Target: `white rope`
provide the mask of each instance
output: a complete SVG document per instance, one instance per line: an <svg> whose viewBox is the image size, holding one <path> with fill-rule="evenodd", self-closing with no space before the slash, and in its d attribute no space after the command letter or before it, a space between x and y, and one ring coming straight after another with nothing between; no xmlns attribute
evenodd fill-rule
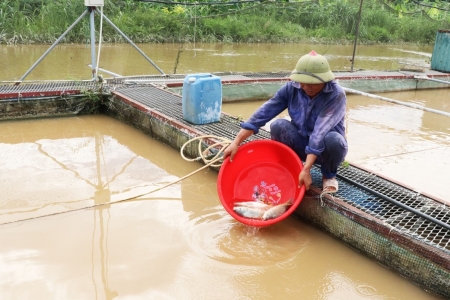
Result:
<svg viewBox="0 0 450 300"><path fill-rule="evenodd" d="M197 161L201 159L205 164L209 164L212 167L217 167L221 166L222 162L218 164L210 164L213 161L217 161L221 160L223 151L226 149L231 142L229 139L216 136L212 135L203 135L205 136L200 136L192 139L185 143L180 149L180 153L183 158L188 161ZM192 142L196 141L199 140L198 147L198 151L199 155L197 158L191 159L187 158L183 153L186 146ZM204 150L202 152L202 146L205 140L212 139L219 141L209 146ZM208 153L212 153L212 157L207 155ZM216 148L220 146L220 150ZM212 151L213 148L217 151Z"/></svg>
<svg viewBox="0 0 450 300"><path fill-rule="evenodd" d="M230 140L223 138L211 135L207 135L194 138L186 142L180 149L180 153L183 158L188 161L197 161L201 159L205 164L205 165L194 171L176 180L149 192L142 193L142 194L130 197L123 199L90 205L85 207L68 210L66 211L53 213L40 216L34 217L18 220L2 223L0 225L15 223L44 217L51 216L87 209L93 208L101 206L106 205L127 201L133 199L159 191L183 180L206 168L211 167L217 167L221 166L223 158L222 153L231 142ZM192 159L186 158L183 152L184 149L189 143L199 140L199 157ZM203 142L207 139L214 139L219 141L209 146L203 151L201 150ZM215 154L208 158L206 155L210 152L215 152L211 149L217 149ZM222 147L219 150L218 147Z"/></svg>
<svg viewBox="0 0 450 300"><path fill-rule="evenodd" d="M322 191L319 196L320 204L321 207L324 207L325 205L325 201L324 203L323 197L326 195L330 196L332 201L335 201L334 197L334 193L335 192L331 193L327 191Z"/></svg>

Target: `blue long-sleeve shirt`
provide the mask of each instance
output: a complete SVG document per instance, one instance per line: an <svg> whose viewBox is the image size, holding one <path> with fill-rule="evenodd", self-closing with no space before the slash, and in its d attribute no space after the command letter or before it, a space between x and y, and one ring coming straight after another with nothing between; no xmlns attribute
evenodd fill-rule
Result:
<svg viewBox="0 0 450 300"><path fill-rule="evenodd" d="M331 131L336 131L345 137L345 127L346 99L345 90L333 80L326 83L321 92L315 98L310 99L298 82L289 81L279 89L271 99L266 102L245 122L241 123L241 128L252 130L257 134L260 128L287 108L292 123L296 125L300 134L309 139L309 143L305 150L306 154L314 154L318 156L324 151L324 138L327 133Z"/></svg>

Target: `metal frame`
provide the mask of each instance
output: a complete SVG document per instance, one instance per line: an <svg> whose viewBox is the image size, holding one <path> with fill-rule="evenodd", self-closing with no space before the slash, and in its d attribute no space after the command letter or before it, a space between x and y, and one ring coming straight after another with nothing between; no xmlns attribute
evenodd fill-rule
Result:
<svg viewBox="0 0 450 300"><path fill-rule="evenodd" d="M94 17L96 12L98 13L96 6L89 6L78 18L51 46L25 73L19 80L16 85L23 81L34 69L50 52L85 16L89 13L90 27L91 53L91 63L90 67L92 68L92 79L95 80L95 71L97 67L95 52L95 44L96 40L95 35L95 28ZM148 61L163 75L166 74L132 42L118 27L103 14L101 15L105 21L106 21L121 35Z"/></svg>

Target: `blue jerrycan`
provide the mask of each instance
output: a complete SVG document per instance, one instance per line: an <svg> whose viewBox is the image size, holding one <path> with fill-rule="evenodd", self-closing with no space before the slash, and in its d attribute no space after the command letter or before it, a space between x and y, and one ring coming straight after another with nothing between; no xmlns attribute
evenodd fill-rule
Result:
<svg viewBox="0 0 450 300"><path fill-rule="evenodd" d="M199 125L216 122L220 121L222 102L222 86L220 77L207 73L202 73L200 74L195 74L187 75L183 81L182 96L182 104L183 118L188 122Z"/></svg>

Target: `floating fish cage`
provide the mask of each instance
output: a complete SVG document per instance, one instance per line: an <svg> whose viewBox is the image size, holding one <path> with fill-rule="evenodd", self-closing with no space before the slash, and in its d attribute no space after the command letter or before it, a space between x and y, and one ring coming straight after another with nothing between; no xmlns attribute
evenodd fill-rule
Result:
<svg viewBox="0 0 450 300"><path fill-rule="evenodd" d="M379 262L428 290L450 299L450 231L440 224L450 224L450 208L438 201L353 166L339 168L338 177L340 185L339 191L333 196L327 195L320 197L322 180L319 168L312 169L313 186L296 209L294 214L326 231L358 251ZM188 140L201 135L213 135L233 139L240 130L238 118L222 113L218 122L198 125L187 122L183 117L181 96L153 85L130 84L118 81L117 86L111 87L103 95L109 97L105 107L99 111L118 120L131 125L152 137L179 150ZM15 96L16 100L2 100L0 112L4 114L13 108L13 101L16 101L18 117L28 115L27 106L35 102L37 106L49 99L41 99L22 101ZM53 106L66 111L74 109L83 104L63 98ZM270 139L270 133L261 129L258 134L251 136L248 140ZM88 83L81 87L75 84L62 87L66 92L91 87ZM197 145L193 143L186 151L186 155L197 156ZM33 88L27 96L39 97ZM61 87L51 86L57 92L61 91ZM23 95L23 86L21 91L10 91Z"/></svg>

